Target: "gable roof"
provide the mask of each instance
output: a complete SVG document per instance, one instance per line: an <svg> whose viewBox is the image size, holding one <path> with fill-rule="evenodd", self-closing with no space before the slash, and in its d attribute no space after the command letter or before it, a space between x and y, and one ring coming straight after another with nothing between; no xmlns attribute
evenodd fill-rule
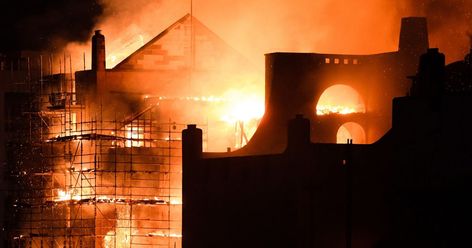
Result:
<svg viewBox="0 0 472 248"><path fill-rule="evenodd" d="M193 40L194 44L194 49L193 53L195 57L200 57L205 56L197 61L200 67L211 67L211 64L216 64L224 58L228 58L235 59L244 63L249 62L242 55L232 48L217 35L190 14L186 14L144 45L115 66L112 70L158 70L179 69L189 67L191 48L191 38L189 34L190 23L194 28L194 36Z"/></svg>

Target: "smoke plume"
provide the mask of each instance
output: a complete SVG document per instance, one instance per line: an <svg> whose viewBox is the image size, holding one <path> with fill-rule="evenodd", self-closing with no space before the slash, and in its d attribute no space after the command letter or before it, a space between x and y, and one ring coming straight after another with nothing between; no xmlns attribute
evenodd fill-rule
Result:
<svg viewBox="0 0 472 248"><path fill-rule="evenodd" d="M468 0L409 0L405 12L411 15L419 15L427 17L430 34L431 47L437 47L444 52L445 52L449 62L457 60L463 59L465 54L469 51L470 46L472 45L469 39L469 36L472 31L472 1Z"/></svg>
<svg viewBox="0 0 472 248"><path fill-rule="evenodd" d="M447 54L449 61L462 59L469 46L467 34L470 30L472 1L464 0L402 0L398 1L382 0L363 0L343 1L327 0L315 1L295 0L291 1L279 0L251 0L233 1L193 0L193 11L194 15L231 45L258 65L263 65L263 53L280 51L336 53L356 53L365 54L396 50L397 48L401 17L412 16L424 16L428 18L431 37L431 46L438 47ZM155 36L167 26L190 11L190 0L170 1L171 0L149 1L102 0L105 7L105 17L99 25L114 43L108 48L114 52L133 42L139 34L145 42Z"/></svg>
<svg viewBox="0 0 472 248"><path fill-rule="evenodd" d="M295 0L291 1L279 0L245 0L237 1L193 0L193 14L235 48L257 64L263 64L263 53L279 51L343 53L372 53L397 50L400 18L406 16L427 16L431 37L431 46L438 47L447 54L449 61L461 59L470 46L467 33L472 31L472 1L466 0L361 0L345 1L325 0L315 1ZM190 11L190 0L138 0L134 1L120 0L46 0L42 1L25 0L3 1L0 6L4 10L0 18L5 36L0 42L1 50L22 49L43 49L58 50L67 44L78 44L88 41L94 29L102 29L107 37L108 50L115 53L122 50L126 53L155 36L167 26ZM85 45L80 49L85 51Z"/></svg>

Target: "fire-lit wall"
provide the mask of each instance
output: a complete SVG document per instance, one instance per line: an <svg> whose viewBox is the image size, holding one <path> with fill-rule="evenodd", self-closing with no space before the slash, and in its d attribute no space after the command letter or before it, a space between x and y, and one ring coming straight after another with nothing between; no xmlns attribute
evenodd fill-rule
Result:
<svg viewBox="0 0 472 248"><path fill-rule="evenodd" d="M22 131L30 137L19 142L13 163L20 163L15 168L13 178L20 186L14 202L19 224L11 236L12 243L22 246L38 247L71 246L78 243L84 247L137 247L141 246L180 247L181 233L181 189L180 132L183 127L177 123L198 123L205 130L203 140L205 150L222 150L240 148L248 143L264 112L262 92L256 87L258 79L249 63L197 20L187 15L172 25L112 69L105 69L105 36L99 32L94 35L92 49L92 70L69 73L48 76L34 82L24 98L35 108L21 109L30 119L21 118L26 126ZM404 79L416 65L413 59L418 55L417 51L427 47L427 42L411 48L417 36L408 38L410 31L401 42L399 52L367 56L355 56L328 54L267 54L266 113L261 125L261 130L242 152L275 153L284 146L285 136L271 134L284 132L287 118L302 112L312 120L314 132L311 140L318 142L334 142L338 126L347 121L356 121L366 129L368 143L377 140L389 127L389 99L407 90ZM316 116L316 105L323 91L334 83L342 83L350 86L359 92L365 102L366 112L342 116L338 115ZM259 146L261 140L274 146ZM268 194L275 199L279 196Z"/></svg>
<svg viewBox="0 0 472 248"><path fill-rule="evenodd" d="M27 136L12 140L10 149L12 162L16 165L12 170L12 175L16 182L12 205L16 226L11 226L10 243L18 247L55 247L59 246L74 247L138 247L142 246L169 247L180 247L181 226L181 144L179 131L183 128L175 123L164 123L159 120L159 110L152 108L130 119L107 121L93 119L100 115L85 113L91 107L78 104L74 97L69 97L71 92L66 90L66 97L59 99L57 93L46 94L45 102L41 101L43 95L30 95L26 102L34 100L43 103L38 110L41 115L31 119L15 120L25 126L15 125ZM48 92L53 92L55 84L44 85ZM19 112L25 112L32 109L26 108Z"/></svg>
<svg viewBox="0 0 472 248"><path fill-rule="evenodd" d="M15 187L15 192L12 197L15 225L9 234L9 244L18 247L142 247L181 247L182 173L180 133L184 126L178 123L198 122L206 131L211 126L213 135L218 136L217 132L230 134L231 140L221 138L211 144L223 150L239 147L248 141L250 125L254 130L261 113L241 119L231 111L232 103L224 94L230 84L236 81L252 79L250 67L243 58L197 20L186 15L111 70L106 70L105 36L98 30L92 38L92 70L57 74L49 73L29 79L25 88L24 105L20 104L19 94L11 95L22 108L8 121L25 124L15 134L21 133L10 148L12 170L11 174ZM63 62L60 69L64 72L72 63L69 57L67 64ZM209 132L205 131L205 149L209 149ZM226 75L237 75L229 79ZM243 112L239 108L235 114Z"/></svg>
<svg viewBox="0 0 472 248"><path fill-rule="evenodd" d="M309 118L300 115L291 117L283 132L268 125L262 125L259 129L278 138L271 140L253 139L257 147L270 147L273 140L286 140L282 152L270 155L216 154L201 152L202 132L194 126L189 126L183 134L183 247L335 247L365 247L369 248L386 247L433 247L439 245L446 247L470 246L471 214L472 201L466 196L470 190L472 173L470 156L472 133L469 127L472 123L470 106L472 102L472 68L469 55L462 61L446 66L444 56L436 49L429 49L421 58L418 71L413 78L411 95L392 99L392 128L378 141L370 145L340 144L317 144L309 141L315 131ZM299 89L285 81L284 87L270 84L268 88L282 96L300 93ZM300 106L290 104L280 111L287 113L298 111ZM275 106L286 104L285 98L278 98Z"/></svg>
<svg viewBox="0 0 472 248"><path fill-rule="evenodd" d="M301 53L274 53L266 55L266 92L265 96L266 112L261 122L261 126L253 138L254 143L264 142L271 145L261 148L250 144L245 149L254 153L267 153L273 151L281 152L284 147L285 141L283 135L279 141L269 133L276 132L284 132L289 118L297 114L302 114L311 120L312 126L312 141L318 143L336 143L336 135L338 130L344 123L353 122L360 124L365 131L365 136L366 143L373 143L382 137L391 127L391 98L408 94L411 85L408 76L414 75L420 55L428 50L429 45L427 37L426 20L422 18L404 18L402 24L401 37L399 47L399 51L395 52L373 55L345 55ZM335 85L341 85L351 87L357 93L363 105L363 112L352 112L344 113L334 112L323 114L317 113L317 105L324 91ZM343 95L341 91L333 93Z"/></svg>
<svg viewBox="0 0 472 248"><path fill-rule="evenodd" d="M164 99L168 102L172 99L182 102L186 100L198 105L213 105L213 108L208 107L209 111L194 111L188 108L169 109L166 118L171 118L177 122L184 123L188 122L207 123L213 131L209 133L209 149L222 151L229 147L233 149L242 146L236 142L227 142L228 136L227 130L219 131L223 129L235 128L238 121L245 121L245 130L250 139L257 126L257 120L263 115L263 103L262 82L253 66L242 56L223 41L209 29L192 16L186 15L115 66L114 68L98 72L92 71L80 71L76 73L78 95L91 93L100 95L102 102L94 104L113 106L105 109L104 114L108 118L113 118L117 112L119 116L137 111L129 106L135 106L145 98L157 100ZM250 104L253 109L243 111L239 109Z"/></svg>

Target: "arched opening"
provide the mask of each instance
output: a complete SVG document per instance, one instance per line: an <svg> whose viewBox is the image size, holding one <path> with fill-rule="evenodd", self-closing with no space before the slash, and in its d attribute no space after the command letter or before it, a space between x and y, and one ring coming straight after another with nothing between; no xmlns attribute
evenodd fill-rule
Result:
<svg viewBox="0 0 472 248"><path fill-rule="evenodd" d="M348 122L344 124L338 129L337 136L337 143L340 144L346 144L348 139L352 139L353 143L356 144L366 144L366 135L364 130L361 125L358 124L354 122Z"/></svg>
<svg viewBox="0 0 472 248"><path fill-rule="evenodd" d="M343 114L361 113L365 113L365 106L361 96L356 90L349 86L340 84L338 84L328 88L323 92L318 101L316 108L316 115Z"/></svg>

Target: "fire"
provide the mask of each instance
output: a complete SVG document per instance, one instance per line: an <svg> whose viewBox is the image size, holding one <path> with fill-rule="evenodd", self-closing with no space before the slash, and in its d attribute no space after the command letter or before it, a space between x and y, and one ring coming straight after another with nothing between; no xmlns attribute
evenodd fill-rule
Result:
<svg viewBox="0 0 472 248"><path fill-rule="evenodd" d="M229 123L233 124L239 121L247 122L252 120L259 119L263 116L264 112L264 108L263 99L256 95L247 95L242 92L231 92L229 98L226 108L222 110L221 120Z"/></svg>
<svg viewBox="0 0 472 248"><path fill-rule="evenodd" d="M129 219L131 208L131 204L125 204L116 208L117 214L117 218L115 221L115 225L114 229L110 230L103 238L103 247L110 248L126 248L131 247L132 240L133 236L137 235L141 231L134 227L132 223L133 221ZM165 201L157 197L152 198L154 199L130 200L126 201L126 202L133 201L138 204L140 202L144 203L147 202L153 204L158 204L181 205L182 203L181 198L174 198L169 201ZM181 233L173 232L169 230L160 231L155 231L150 233L142 234L151 237L156 237L171 238L178 239L182 237ZM124 199L116 199L110 198L106 196L98 196L97 198L100 202L119 203L125 203Z"/></svg>
<svg viewBox="0 0 472 248"><path fill-rule="evenodd" d="M148 233L147 236L152 236L163 237L178 238L182 238L182 235L178 233L167 233L163 231L156 231L154 232Z"/></svg>
<svg viewBox="0 0 472 248"><path fill-rule="evenodd" d="M104 247L106 248L110 248L114 247L114 240L115 232L113 231L109 231L104 238Z"/></svg>
<svg viewBox="0 0 472 248"><path fill-rule="evenodd" d="M227 92L225 96L226 104L220 109L219 116L219 120L227 124L227 130L233 130L234 141L231 147L238 149L247 144L254 134L265 111L263 94L257 94L257 91L248 93L243 90L233 90Z"/></svg>
<svg viewBox="0 0 472 248"><path fill-rule="evenodd" d="M106 58L106 63L108 68L112 68L115 66L128 56L134 52L145 44L145 39L143 34L138 34L127 39L125 38L121 39L117 39L116 41L110 43L110 50L109 54Z"/></svg>
<svg viewBox="0 0 472 248"><path fill-rule="evenodd" d="M228 91L220 96L209 95L205 96L158 96L144 95L142 100L151 102L158 105L162 101L187 101L205 103L208 107L205 118L213 123L217 122L222 123L215 126L210 126L209 129L213 132L219 134L219 138L225 137L233 141L218 148L220 149L229 147L234 148L240 148L246 144L254 134L265 111L263 94L256 90L237 89L233 89ZM127 147L135 147L140 146L139 139L142 139L142 131L137 128L127 127L127 133L126 138L130 139L126 143ZM165 138L167 141L171 138Z"/></svg>
<svg viewBox="0 0 472 248"><path fill-rule="evenodd" d="M327 105L323 105L321 106L317 106L316 110L316 114L319 115L339 114L344 115L355 113L356 113L360 112L355 108L353 107L336 105L334 106Z"/></svg>
<svg viewBox="0 0 472 248"><path fill-rule="evenodd" d="M155 97L148 95L146 95L142 97L146 100L160 100L158 101L167 100L182 100L200 102L213 102L217 103L226 101L224 98L212 96L213 95L207 96L193 96L179 97L161 96Z"/></svg>
<svg viewBox="0 0 472 248"><path fill-rule="evenodd" d="M66 191L60 190L58 190L57 196L55 200L53 201L60 202L65 201L69 201L73 200L75 201L79 201L83 198L79 195L72 192L74 191L70 190Z"/></svg>
<svg viewBox="0 0 472 248"><path fill-rule="evenodd" d="M130 206L124 206L117 209L117 214L116 225L115 230L111 230L107 232L107 233L103 239L103 246L106 248L127 248L131 247L131 237L134 233L131 231L129 215L130 213Z"/></svg>
<svg viewBox="0 0 472 248"><path fill-rule="evenodd" d="M338 84L330 87L324 91L318 101L316 108L316 114L319 116L325 115L336 114L344 115L356 113L365 113L365 107L363 101L360 96L356 90L346 85L342 85Z"/></svg>
<svg viewBox="0 0 472 248"><path fill-rule="evenodd" d="M173 199L170 201L170 205L182 205L182 200L180 199Z"/></svg>
<svg viewBox="0 0 472 248"><path fill-rule="evenodd" d="M135 127L127 125L126 128L126 138L128 139L126 142L126 147L140 147L144 145L143 138L144 140L144 133L143 128L137 127Z"/></svg>

